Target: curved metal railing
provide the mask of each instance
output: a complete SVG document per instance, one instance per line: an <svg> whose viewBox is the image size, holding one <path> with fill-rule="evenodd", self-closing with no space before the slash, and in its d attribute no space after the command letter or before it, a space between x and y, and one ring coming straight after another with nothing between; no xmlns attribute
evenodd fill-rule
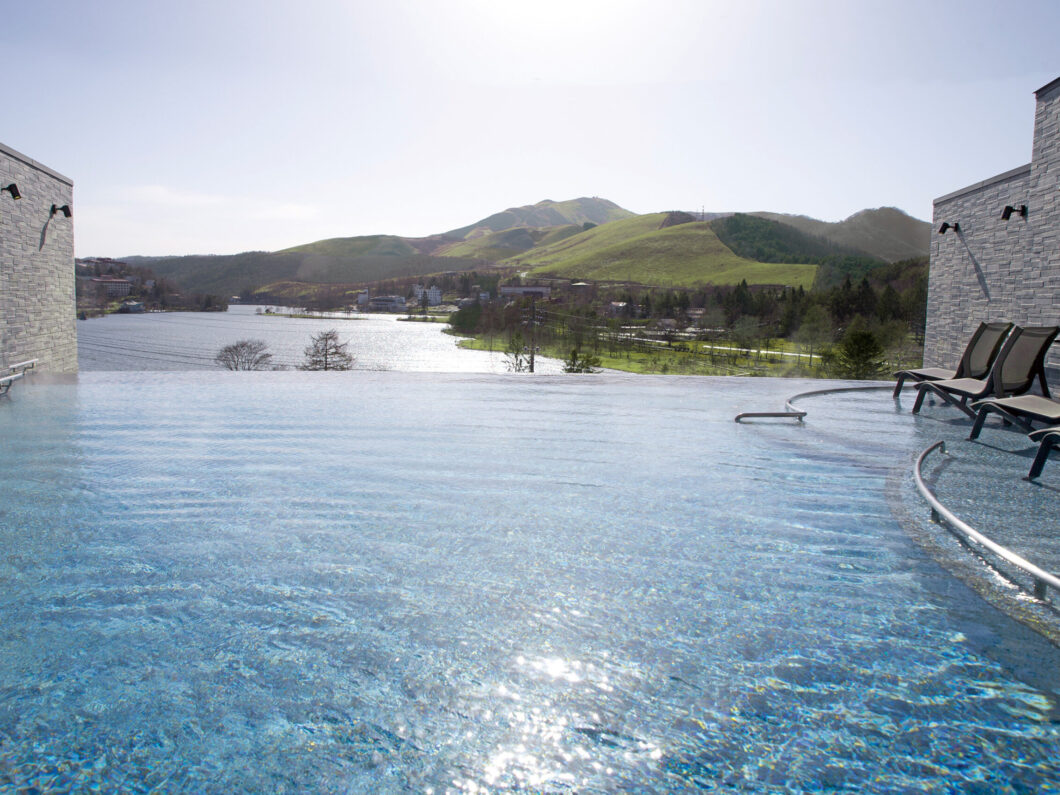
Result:
<svg viewBox="0 0 1060 795"><path fill-rule="evenodd" d="M1021 556L989 538L961 520L940 502L924 481L921 472L924 461L930 453L940 449L945 455L945 441L938 441L919 454L914 470L914 476L918 491L930 506L933 520L944 522L970 543L984 548L1032 577L1034 597L1043 600L1047 599L1047 588L1053 588L1060 593L1060 577L1042 569ZM892 389L890 385L873 385L869 386L839 387L808 391L794 395L785 402L785 410L781 412L744 412L737 415L734 421L739 422L746 418L765 417L794 418L801 423L808 412L797 410L793 404L797 401L807 397L844 392Z"/></svg>
<svg viewBox="0 0 1060 795"><path fill-rule="evenodd" d="M1048 586L1060 591L1060 578L1044 570L979 532L957 517L942 504L924 482L921 471L923 463L929 454L938 449L945 455L945 441L939 441L924 450L918 458L913 472L918 490L931 507L933 520L943 521L970 542L985 548L1018 568L1033 578L1033 586L1034 597L1045 600Z"/></svg>
<svg viewBox="0 0 1060 795"><path fill-rule="evenodd" d="M791 418L801 422L808 412L798 410L793 405L795 401L808 397L842 392L880 390L892 390L892 385L874 385L870 386L837 387L818 390L813 390L797 394L785 400L785 410L778 412L742 412L733 419L739 424L744 418L757 418L768 417Z"/></svg>

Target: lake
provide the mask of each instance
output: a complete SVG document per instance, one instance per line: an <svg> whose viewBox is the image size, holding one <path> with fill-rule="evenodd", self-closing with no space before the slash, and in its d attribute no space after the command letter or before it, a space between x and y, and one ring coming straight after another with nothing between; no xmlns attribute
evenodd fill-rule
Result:
<svg viewBox="0 0 1060 795"><path fill-rule="evenodd" d="M308 318L292 318L258 313L264 307L233 304L226 313L199 313L185 312L111 315L77 322L79 365L80 371L163 371L219 369L213 358L222 347L248 338L266 341L275 365L295 369L304 359L304 350L314 334L335 328L354 359L354 370L392 370L410 372L507 373L507 360L502 351L489 352L459 349L458 338L444 333L445 323L406 322L398 315L362 314ZM562 361L538 356L535 371L544 374L562 373Z"/></svg>

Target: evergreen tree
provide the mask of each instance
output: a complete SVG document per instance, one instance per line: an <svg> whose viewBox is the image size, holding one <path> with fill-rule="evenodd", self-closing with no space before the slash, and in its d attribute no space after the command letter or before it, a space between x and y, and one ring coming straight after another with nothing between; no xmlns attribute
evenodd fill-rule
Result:
<svg viewBox="0 0 1060 795"><path fill-rule="evenodd" d="M581 354L576 348L571 350L571 354L569 358L565 360L563 369L565 373L596 373L600 364L600 360L597 356L586 354Z"/></svg>
<svg viewBox="0 0 1060 795"><path fill-rule="evenodd" d="M836 370L841 377L861 380L877 377L883 372L884 362L882 358L883 348L873 333L867 329L851 327L844 336L836 352Z"/></svg>

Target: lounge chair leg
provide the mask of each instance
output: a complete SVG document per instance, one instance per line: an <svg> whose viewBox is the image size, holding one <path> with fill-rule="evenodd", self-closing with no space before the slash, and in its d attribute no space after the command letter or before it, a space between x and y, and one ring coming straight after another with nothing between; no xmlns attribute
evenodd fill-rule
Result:
<svg viewBox="0 0 1060 795"><path fill-rule="evenodd" d="M911 413L917 414L920 412L927 390L926 388L921 388L921 385L918 385L917 392L918 393Z"/></svg>
<svg viewBox="0 0 1060 795"><path fill-rule="evenodd" d="M1027 477L1028 481L1038 478L1041 474L1045 463L1049 456L1054 444L1051 440L1044 440L1041 445L1032 464L1030 471Z"/></svg>
<svg viewBox="0 0 1060 795"><path fill-rule="evenodd" d="M990 408L989 404L980 407L977 413L971 430L968 439L971 440L976 440L980 434Z"/></svg>
<svg viewBox="0 0 1060 795"><path fill-rule="evenodd" d="M898 376L897 382L892 395L893 399L898 399L902 388L906 379L905 373Z"/></svg>

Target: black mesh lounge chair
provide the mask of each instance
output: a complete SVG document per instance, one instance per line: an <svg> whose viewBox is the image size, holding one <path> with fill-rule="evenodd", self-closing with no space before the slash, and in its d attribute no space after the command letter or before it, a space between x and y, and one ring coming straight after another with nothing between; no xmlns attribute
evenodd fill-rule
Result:
<svg viewBox="0 0 1060 795"><path fill-rule="evenodd" d="M981 323L970 339L955 371L944 368L926 368L898 371L894 375L898 379L893 394L893 398L898 398L904 382L908 379L918 382L967 378L984 379L989 372L990 368L998 353L1006 336L1013 327L1013 323Z"/></svg>
<svg viewBox="0 0 1060 795"><path fill-rule="evenodd" d="M1029 436L1032 440L1040 442L1040 446L1027 477L1028 480L1034 479L1040 476L1046 461L1052 449L1060 445L1060 427L1049 427L1030 432Z"/></svg>
<svg viewBox="0 0 1060 795"><path fill-rule="evenodd" d="M988 414L994 412L998 414L1008 423L1013 423L1029 433L1035 430L1031 422L1037 422L1049 425L1060 425L1060 401L1037 395L1027 394L1018 396L999 398L989 398L971 403L971 407L976 410L975 421L969 436L970 441L978 438Z"/></svg>
<svg viewBox="0 0 1060 795"><path fill-rule="evenodd" d="M921 382L916 385L918 392L912 413L918 413L929 391L958 408L970 417L975 418L975 411L969 406L969 401L977 401L992 397L1003 397L1026 394L1038 379L1043 394L1048 397L1050 393L1045 379L1044 361L1047 350L1060 331L1058 326L1022 328L1016 325L1010 332L985 379L965 378Z"/></svg>

